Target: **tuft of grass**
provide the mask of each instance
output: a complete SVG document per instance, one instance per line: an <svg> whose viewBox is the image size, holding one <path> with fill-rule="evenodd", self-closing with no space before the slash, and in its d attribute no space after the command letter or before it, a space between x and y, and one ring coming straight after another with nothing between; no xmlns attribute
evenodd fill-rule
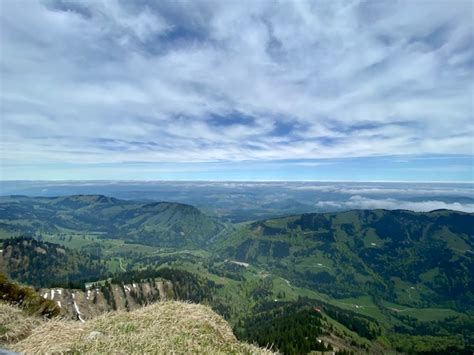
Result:
<svg viewBox="0 0 474 355"><path fill-rule="evenodd" d="M33 329L37 327L42 323L42 319L38 317L28 315L21 309L17 307L6 304L7 303L0 302L0 347L7 347L9 344L17 342L25 338L30 335Z"/></svg>
<svg viewBox="0 0 474 355"><path fill-rule="evenodd" d="M0 301L4 301L14 306L17 306L21 308L30 315L38 315L51 318L59 315L60 311L59 307L54 302L50 300L43 299L35 290L30 287L22 286L10 281L4 274L0 273Z"/></svg>
<svg viewBox="0 0 474 355"><path fill-rule="evenodd" d="M206 306L181 302L171 301L158 303L130 312L120 311L109 313L83 323L60 320L51 320L36 328L28 338L22 340L14 345L13 349L27 354L44 353L117 353L132 354L155 353L187 353L222 354L226 353L241 354L270 354L270 351L245 343L239 342L235 337L228 323Z"/></svg>

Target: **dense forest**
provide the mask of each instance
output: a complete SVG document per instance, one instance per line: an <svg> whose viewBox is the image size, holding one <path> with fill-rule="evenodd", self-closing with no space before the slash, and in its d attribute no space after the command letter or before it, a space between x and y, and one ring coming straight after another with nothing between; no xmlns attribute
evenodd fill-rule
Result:
<svg viewBox="0 0 474 355"><path fill-rule="evenodd" d="M86 280L98 279L104 276L106 272L105 262L86 253L64 247L54 243L44 242L28 237L17 237L3 240L2 247L2 257L0 262L0 266L14 279L34 286L45 287L56 285L70 286Z"/></svg>

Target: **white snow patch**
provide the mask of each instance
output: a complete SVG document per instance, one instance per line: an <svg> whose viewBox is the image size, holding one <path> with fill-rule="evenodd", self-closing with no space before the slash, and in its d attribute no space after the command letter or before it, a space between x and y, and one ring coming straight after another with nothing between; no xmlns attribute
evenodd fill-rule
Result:
<svg viewBox="0 0 474 355"><path fill-rule="evenodd" d="M62 306L61 305L61 301L57 301L58 306L61 308Z"/></svg>
<svg viewBox="0 0 474 355"><path fill-rule="evenodd" d="M77 314L80 315L81 313L76 302L74 300L74 307Z"/></svg>
<svg viewBox="0 0 474 355"><path fill-rule="evenodd" d="M55 292L54 289L51 289L51 300L55 299L54 298L54 296Z"/></svg>
<svg viewBox="0 0 474 355"><path fill-rule="evenodd" d="M372 241L371 246L376 246L376 243L373 243Z"/></svg>
<svg viewBox="0 0 474 355"><path fill-rule="evenodd" d="M231 260L225 260L227 261L234 264L246 267L246 268L249 267L250 264L243 262Z"/></svg>
<svg viewBox="0 0 474 355"><path fill-rule="evenodd" d="M81 313L77 304L75 300L75 295L73 292L72 297L74 301L73 304L78 317L81 322L83 323L85 322L83 318L81 317L82 313Z"/></svg>

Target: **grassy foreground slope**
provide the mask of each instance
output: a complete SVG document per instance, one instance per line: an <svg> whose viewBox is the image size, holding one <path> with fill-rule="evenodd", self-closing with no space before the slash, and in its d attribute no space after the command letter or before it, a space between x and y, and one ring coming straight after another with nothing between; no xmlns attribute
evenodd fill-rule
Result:
<svg viewBox="0 0 474 355"><path fill-rule="evenodd" d="M42 319L37 316L31 315L19 308L0 301L0 348L7 348L9 345L19 341L31 334L32 330L42 324Z"/></svg>
<svg viewBox="0 0 474 355"><path fill-rule="evenodd" d="M7 345L13 350L28 354L33 353L141 353L193 353L214 354L223 353L246 354L270 354L271 352L236 340L228 323L206 306L173 301L154 304L132 312L115 312L104 315L84 323L70 321L54 320L43 323L32 330L30 335L19 342ZM1 305L0 310L5 314L8 310L18 318L18 310L11 306ZM32 321L25 316L24 321L16 320L16 324L28 323Z"/></svg>

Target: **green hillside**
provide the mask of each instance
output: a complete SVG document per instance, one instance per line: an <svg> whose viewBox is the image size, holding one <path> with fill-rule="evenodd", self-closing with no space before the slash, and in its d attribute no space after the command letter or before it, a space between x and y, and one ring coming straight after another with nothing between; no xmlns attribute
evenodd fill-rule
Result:
<svg viewBox="0 0 474 355"><path fill-rule="evenodd" d="M34 285L64 287L63 298L54 298L66 305L68 297L75 293L80 308L88 320L110 309L135 309L173 291L173 298L206 304L228 321L238 338L264 347L270 343L286 354L297 354L328 349L359 352L382 353L393 351L421 353L470 351L474 348L473 255L474 214L443 210L424 213L396 210L366 210L319 214L304 214L234 225L225 224L208 217L192 206L170 203L151 203L118 200L96 195L53 198L0 197L1 268L17 280ZM95 304L84 283L95 282L100 302ZM107 291L111 294L109 306L102 307ZM133 296L127 294L134 284L138 287ZM69 285L83 290L66 290Z"/></svg>
<svg viewBox="0 0 474 355"><path fill-rule="evenodd" d="M76 195L72 196L47 198L42 197L34 198L20 196L0 197L0 235L7 236L23 235L60 234L69 234L75 232L84 234L91 233L108 238L119 239L149 245L175 247L191 246L195 247L205 245L206 241L222 230L222 225L204 214L194 207L189 205L164 202L148 203L120 200L100 195Z"/></svg>
<svg viewBox="0 0 474 355"><path fill-rule="evenodd" d="M218 249L225 256L262 266L298 285L322 292L336 298L353 298L369 295L378 301L384 300L413 307L448 307L463 311L474 312L474 215L452 211L435 211L428 213L420 213L398 210L362 210L338 213L310 214L267 220L246 225L228 237L221 239Z"/></svg>

